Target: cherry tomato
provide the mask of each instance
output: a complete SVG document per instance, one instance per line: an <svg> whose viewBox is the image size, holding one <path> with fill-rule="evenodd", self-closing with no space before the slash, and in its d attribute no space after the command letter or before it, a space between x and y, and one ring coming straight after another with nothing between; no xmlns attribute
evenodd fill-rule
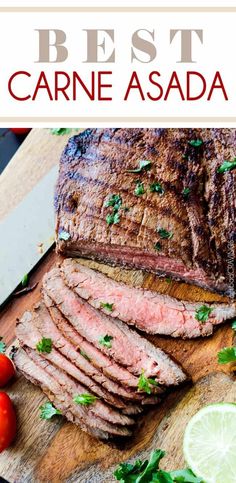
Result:
<svg viewBox="0 0 236 483"><path fill-rule="evenodd" d="M28 133L31 129L29 128L10 128L10 130L16 134L24 134Z"/></svg>
<svg viewBox="0 0 236 483"><path fill-rule="evenodd" d="M0 392L0 454L4 450L9 447L14 438L16 434L16 416L14 408L12 404L11 400L7 394L3 392Z"/></svg>
<svg viewBox="0 0 236 483"><path fill-rule="evenodd" d="M9 358L4 354L0 353L0 387L2 387L6 385L14 375L15 373L15 369L13 364L10 358Z"/></svg>

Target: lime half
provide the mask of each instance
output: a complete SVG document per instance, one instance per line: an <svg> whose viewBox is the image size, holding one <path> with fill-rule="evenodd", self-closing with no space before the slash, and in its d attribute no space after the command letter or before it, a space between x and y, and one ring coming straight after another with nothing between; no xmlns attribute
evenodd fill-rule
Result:
<svg viewBox="0 0 236 483"><path fill-rule="evenodd" d="M186 462L196 476L200 477L207 483L236 483L236 404L232 403L220 403L206 406L194 415L187 425L184 436L183 449Z"/></svg>

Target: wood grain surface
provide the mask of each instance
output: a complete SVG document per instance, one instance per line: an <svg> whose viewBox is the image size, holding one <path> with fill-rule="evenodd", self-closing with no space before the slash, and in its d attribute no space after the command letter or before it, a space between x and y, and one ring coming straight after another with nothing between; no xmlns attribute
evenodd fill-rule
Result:
<svg viewBox="0 0 236 483"><path fill-rule="evenodd" d="M193 382L169 394L163 403L143 416L132 439L127 442L124 447L119 448L100 442L84 433L77 427L58 417L51 421L42 421L39 417L39 407L46 399L40 390L19 376L11 383L7 389L15 404L18 420L18 433L14 445L0 455L0 475L12 482L26 483L53 482L81 482L88 483L113 482L112 473L116 464L129 458L146 457L152 449L161 447L168 453L163 461L163 468L176 469L184 465L182 449L183 434L187 421L200 407L211 402L226 401L236 401L236 386L232 365L219 366L217 362L217 352L224 346L232 345L234 333L227 323L216 330L214 336L200 340L184 341L168 337L154 336L147 337L156 345L160 347L181 363L191 377ZM90 261L81 260L81 262L106 274L118 281L159 291L182 299L209 302L227 300L196 287L181 283L167 281L143 272L110 267ZM14 343L14 330L16 318L21 316L24 311L32 307L40 298L41 281L43 274L56 263L61 263L53 249L41 262L30 278L30 284L39 282L36 288L26 295L11 299L2 310L0 316L0 335L4 337L8 344ZM18 165L18 178L26 175L23 167L30 176L31 188L49 168L57 161L67 139L63 137L54 137L46 130L32 130L29 141L32 151L40 149L40 144L44 146L44 154L40 173L35 172L36 161L31 174L29 161L24 161L24 153L28 153L29 145L24 151L24 143L21 149L21 169ZM13 172L10 165L5 185L0 178L0 210L6 214L8 207L1 208L2 186L11 186L10 179ZM16 193L16 199L11 200L9 206L14 207L19 201L19 193ZM60 145L57 149L57 160L52 152L57 141ZM16 187L18 182L15 176L14 181Z"/></svg>

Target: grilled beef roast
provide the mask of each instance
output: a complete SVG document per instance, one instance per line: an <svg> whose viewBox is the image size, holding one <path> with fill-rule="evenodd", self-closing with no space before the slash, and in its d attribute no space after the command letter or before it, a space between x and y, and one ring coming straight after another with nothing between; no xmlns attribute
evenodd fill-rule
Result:
<svg viewBox="0 0 236 483"><path fill-rule="evenodd" d="M235 158L236 136L236 129L202 129L88 129L79 135L71 138L61 157L59 178L55 195L57 243L58 252L71 256L79 255L129 267L135 267L181 279L233 297L235 293L235 277L234 273L236 232L235 231L235 170L230 170L223 173L218 171L224 160L230 161ZM138 170L140 163L143 168Z"/></svg>
<svg viewBox="0 0 236 483"><path fill-rule="evenodd" d="M98 311L85 302L71 290L67 286L63 280L59 268L54 268L44 276L43 283L43 288L46 293L83 338L87 339L91 343L98 349L121 365L125 367L129 372L138 377L144 370L146 377L156 378L159 383L165 386L176 385L184 381L186 377L182 369L167 356L162 350L157 348L128 327L127 325L117 319L112 319ZM111 344L107 344L101 343L101 339L107 336L111 339Z"/></svg>
<svg viewBox="0 0 236 483"><path fill-rule="evenodd" d="M139 329L148 333L170 335L174 337L190 338L212 334L214 326L223 322L236 316L236 304L207 304L206 309L210 311L204 323L196 319L199 310L204 305L201 303L192 303L180 301L171 297L147 290L133 287L115 281L111 279L99 272L82 265L74 259L65 259L62 265L61 270L67 285L96 309L100 310L112 317L118 318L130 325L134 325Z"/></svg>

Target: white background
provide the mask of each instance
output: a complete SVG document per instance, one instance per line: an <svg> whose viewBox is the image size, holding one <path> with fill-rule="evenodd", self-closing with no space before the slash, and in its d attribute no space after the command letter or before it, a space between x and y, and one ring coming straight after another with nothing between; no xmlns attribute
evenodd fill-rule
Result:
<svg viewBox="0 0 236 483"><path fill-rule="evenodd" d="M0 53L0 125L12 124L11 119L14 119L14 124L38 126L42 122L44 126L57 125L56 118L60 124L76 126L98 125L98 118L102 118L104 125L126 125L131 117L130 124L138 123L151 125L166 121L168 125L174 125L175 121L180 125L211 124L236 125L236 83L235 36L236 12L219 13L213 12L179 12L169 13L159 12L90 13L78 12L10 13L0 12L0 42L2 47ZM26 70L32 74L31 79L26 78L21 82L15 82L18 92L32 95L40 71L45 70L53 93L53 74L55 70L64 70L69 74L75 69L87 84L91 70L112 70L112 91L113 102L90 101L80 88L77 101L67 101L61 96L59 101L50 101L44 89L35 101L19 102L11 98L7 88L8 80L11 74L18 70ZM155 89L148 84L148 74L154 69L161 73L160 82L165 90L173 70L178 71L184 93L186 92L185 74L187 70L196 70L203 74L207 81L207 93L216 70L221 72L229 99L226 103L220 89L214 93L211 101L206 101L206 94L202 100L190 102L182 101L178 93L172 90L168 101L142 101L137 91L132 93L126 103L123 99L132 70L137 70L144 92ZM116 63L85 64L86 52L86 36L82 29L107 28L115 30ZM67 35L68 60L62 63L42 64L36 63L38 55L38 36L34 29L63 29ZM131 36L134 31L141 28L155 31L155 44L157 48L157 57L153 62L145 64L136 61L131 64ZM144 2L133 1L125 2L97 2L33 2L21 2L19 6L28 5L80 6L85 5L127 5L143 6L152 5L159 6L163 5L212 6L223 5L236 6L236 2ZM195 36L193 43L193 57L197 62L193 64L179 64L180 50L180 39L176 36L171 46L169 42L170 29L181 28L203 29L204 42L203 46ZM19 5L19 2L1 2L0 6ZM27 118L35 118L30 123ZM115 117L118 121L108 120Z"/></svg>

